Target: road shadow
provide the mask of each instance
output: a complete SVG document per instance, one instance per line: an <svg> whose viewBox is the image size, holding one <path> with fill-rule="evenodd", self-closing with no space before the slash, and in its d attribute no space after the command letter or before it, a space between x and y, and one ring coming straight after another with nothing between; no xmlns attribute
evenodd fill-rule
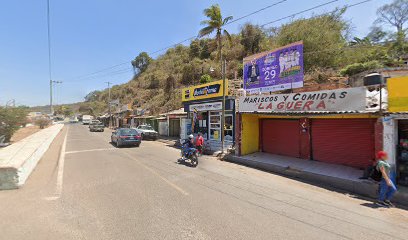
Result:
<svg viewBox="0 0 408 240"><path fill-rule="evenodd" d="M180 158L175 162L174 163L178 165L182 165L186 167L193 168L195 167L188 161L183 160Z"/></svg>
<svg viewBox="0 0 408 240"><path fill-rule="evenodd" d="M117 147L115 143L111 142L109 142L113 147L118 149L125 148L138 148L141 146L138 147L134 145L125 145L118 147Z"/></svg>
<svg viewBox="0 0 408 240"><path fill-rule="evenodd" d="M386 206L382 206L372 202L367 202L369 203L365 203L359 204L362 206L374 209L386 208L390 208Z"/></svg>

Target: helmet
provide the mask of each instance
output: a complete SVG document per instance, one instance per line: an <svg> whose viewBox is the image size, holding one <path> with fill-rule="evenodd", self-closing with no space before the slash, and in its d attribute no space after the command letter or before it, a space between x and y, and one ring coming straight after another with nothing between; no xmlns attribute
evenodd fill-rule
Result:
<svg viewBox="0 0 408 240"><path fill-rule="evenodd" d="M191 134L187 137L190 139L193 139L194 138L193 134Z"/></svg>

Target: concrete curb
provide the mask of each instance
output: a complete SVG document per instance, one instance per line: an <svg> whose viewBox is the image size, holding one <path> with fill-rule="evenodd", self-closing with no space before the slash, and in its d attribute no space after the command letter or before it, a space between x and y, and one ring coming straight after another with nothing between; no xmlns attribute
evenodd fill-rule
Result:
<svg viewBox="0 0 408 240"><path fill-rule="evenodd" d="M4 162L0 164L0 190L13 189L21 187L26 181L55 138L57 136L64 126L63 124L56 124L40 131L18 142L0 150L0 162Z"/></svg>
<svg viewBox="0 0 408 240"><path fill-rule="evenodd" d="M250 167L256 168L286 176L301 179L313 183L330 187L331 188L337 189L367 197L377 199L378 183L368 180L362 180L358 179L354 181L331 176L307 172L295 169L280 166L269 163L260 162L243 158L238 156L232 155L226 155L224 159L227 161L244 165ZM393 200L393 201L403 205L407 205L408 201L408 193L402 192L397 192Z"/></svg>

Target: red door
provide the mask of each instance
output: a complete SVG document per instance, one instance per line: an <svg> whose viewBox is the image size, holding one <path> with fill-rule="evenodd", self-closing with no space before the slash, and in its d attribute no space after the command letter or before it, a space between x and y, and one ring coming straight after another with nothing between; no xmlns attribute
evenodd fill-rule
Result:
<svg viewBox="0 0 408 240"><path fill-rule="evenodd" d="M262 122L262 130L261 134L262 140L262 151L268 153L281 155L295 157L300 157L300 137L299 120L276 120L264 119Z"/></svg>
<svg viewBox="0 0 408 240"><path fill-rule="evenodd" d="M374 158L375 145L374 140L375 131L374 127L375 121L374 119L313 119L311 127L312 139L313 159L324 162L338 164L346 165L354 167L363 168L369 165Z"/></svg>

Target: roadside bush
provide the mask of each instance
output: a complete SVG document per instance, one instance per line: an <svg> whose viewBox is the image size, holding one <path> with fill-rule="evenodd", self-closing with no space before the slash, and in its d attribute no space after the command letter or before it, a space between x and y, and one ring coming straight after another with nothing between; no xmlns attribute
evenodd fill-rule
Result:
<svg viewBox="0 0 408 240"><path fill-rule="evenodd" d="M39 118L35 120L35 125L39 126L41 130L42 129L43 129L49 125L50 125L51 121L50 119L46 118Z"/></svg>
<svg viewBox="0 0 408 240"><path fill-rule="evenodd" d="M200 79L200 83L203 84L211 82L212 80L211 76L207 74L203 74L205 75L202 75Z"/></svg>
<svg viewBox="0 0 408 240"><path fill-rule="evenodd" d="M366 71L379 68L382 68L383 66L382 64L375 60L373 61L371 61L363 63L356 63L349 65L339 71L342 76L350 76Z"/></svg>
<svg viewBox="0 0 408 240"><path fill-rule="evenodd" d="M27 112L28 112L27 108L23 107L6 108L0 107L0 136L5 136L5 142L9 142L12 136L20 127L25 125L27 122Z"/></svg>

